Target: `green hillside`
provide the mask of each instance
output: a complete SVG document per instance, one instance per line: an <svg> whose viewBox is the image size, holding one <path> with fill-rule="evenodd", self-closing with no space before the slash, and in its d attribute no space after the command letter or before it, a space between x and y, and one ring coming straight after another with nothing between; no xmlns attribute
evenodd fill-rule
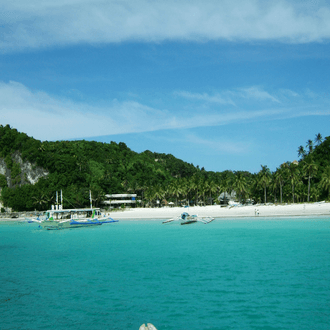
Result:
<svg viewBox="0 0 330 330"><path fill-rule="evenodd" d="M329 198L330 178L330 136L322 142L319 137L316 147L308 143L307 153L301 146L299 152L301 159L298 164L288 162L279 166L275 172L271 173L267 166L262 166L259 173L225 171L221 172L210 172L176 158L172 155L148 152L137 153L129 149L125 143L103 143L91 141L71 141L41 142L8 126L0 126L0 177L1 199L5 207L11 207L14 211L31 210L44 210L54 203L55 192L62 189L64 197L64 207L83 207L89 205L89 190L91 190L94 206L101 206L106 193L137 193L143 206L153 205L157 199L164 203L168 202L199 203L205 204L218 202L217 198L221 192L234 190L238 199L242 201L252 200L256 202L291 202L312 201ZM32 173L40 176L37 182L30 182Z"/></svg>

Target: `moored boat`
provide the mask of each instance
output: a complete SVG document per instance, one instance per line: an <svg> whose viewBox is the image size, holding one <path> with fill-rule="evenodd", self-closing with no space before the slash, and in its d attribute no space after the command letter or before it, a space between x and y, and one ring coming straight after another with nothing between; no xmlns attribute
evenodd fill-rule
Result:
<svg viewBox="0 0 330 330"><path fill-rule="evenodd" d="M44 229L51 230L68 229L70 228L85 227L101 225L107 223L111 223L118 222L118 220L115 220L110 217L106 217L102 215L99 208L68 209L63 209L59 208L46 211L46 219L40 221L40 226Z"/></svg>
<svg viewBox="0 0 330 330"><path fill-rule="evenodd" d="M201 222L205 224L206 224L214 220L214 218L210 217L201 216L195 215L190 215L186 212L183 212L180 216L166 220L161 223L165 224L179 222L181 226L182 225L192 224L194 223Z"/></svg>

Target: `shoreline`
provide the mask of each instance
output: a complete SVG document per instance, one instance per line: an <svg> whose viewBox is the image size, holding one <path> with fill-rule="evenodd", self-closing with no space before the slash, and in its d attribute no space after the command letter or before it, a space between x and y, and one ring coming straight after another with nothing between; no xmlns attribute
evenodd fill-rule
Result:
<svg viewBox="0 0 330 330"><path fill-rule="evenodd" d="M273 204L269 205L258 205L222 207L218 205L206 206L176 207L152 208L133 208L111 212L106 212L107 216L111 216L114 220L137 220L142 219L149 220L168 219L179 216L185 211L191 215L208 216L216 219L227 218L225 219L232 218L238 219L243 218L274 217L325 216L330 216L330 202L317 202L315 203L292 204L284 205L277 205ZM0 221L21 221L26 218L0 218Z"/></svg>
<svg viewBox="0 0 330 330"><path fill-rule="evenodd" d="M290 204L286 205L260 205L244 206L220 207L219 205L207 206L177 207L155 208L133 208L128 210L112 212L110 214L111 217L118 220L147 219L167 219L178 216L184 212L186 212L192 215L195 214L201 216L209 216L216 219L227 218L242 218L251 217L255 218L260 217L272 217L295 216L330 216L330 203L320 202L318 203Z"/></svg>

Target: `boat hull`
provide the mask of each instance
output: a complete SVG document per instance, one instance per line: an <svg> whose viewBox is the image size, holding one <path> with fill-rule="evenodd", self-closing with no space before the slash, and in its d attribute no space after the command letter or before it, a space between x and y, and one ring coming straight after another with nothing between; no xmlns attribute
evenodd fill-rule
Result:
<svg viewBox="0 0 330 330"><path fill-rule="evenodd" d="M180 216L176 218L169 219L162 222L163 224L174 223L180 223L180 225L186 225L195 223L200 222L205 224L209 223L215 219L211 217L201 217L197 215L189 215L189 214L185 212Z"/></svg>
<svg viewBox="0 0 330 330"><path fill-rule="evenodd" d="M109 220L100 220L102 221L96 220L76 221L74 220L62 222L53 220L43 221L40 225L43 229L50 230L57 230L75 228L98 226L107 223L111 223L118 222L118 220L112 220L107 219Z"/></svg>
<svg viewBox="0 0 330 330"><path fill-rule="evenodd" d="M181 225L186 225L190 224L197 223L197 220L196 219L192 219L190 220L185 220L180 222Z"/></svg>

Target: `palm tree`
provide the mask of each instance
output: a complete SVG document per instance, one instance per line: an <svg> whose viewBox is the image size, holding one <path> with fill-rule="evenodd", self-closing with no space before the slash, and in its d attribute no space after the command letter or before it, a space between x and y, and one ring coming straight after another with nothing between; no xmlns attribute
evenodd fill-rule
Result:
<svg viewBox="0 0 330 330"><path fill-rule="evenodd" d="M318 199L320 194L319 189L315 188L317 187L312 187L310 193L310 195L311 199L315 201L315 203Z"/></svg>
<svg viewBox="0 0 330 330"><path fill-rule="evenodd" d="M290 179L290 180L292 187L292 200L294 204L294 194L295 184L298 180L299 176L299 172L298 165L295 163L293 162L289 164L288 168Z"/></svg>
<svg viewBox="0 0 330 330"><path fill-rule="evenodd" d="M209 180L208 183L209 197L212 204L212 194L216 193L218 189L218 185L213 181Z"/></svg>
<svg viewBox="0 0 330 330"><path fill-rule="evenodd" d="M146 194L148 197L150 201L155 200L159 207L161 206L161 201L163 198L165 194L165 190L158 184L157 185L151 188Z"/></svg>
<svg viewBox="0 0 330 330"><path fill-rule="evenodd" d="M195 193L195 205L198 205L198 199L200 187L202 183L201 175L195 174L191 177L191 186L190 184L191 190L193 190Z"/></svg>
<svg viewBox="0 0 330 330"><path fill-rule="evenodd" d="M320 184L321 189L327 190L328 192L328 198L330 198L330 166L328 165L325 169L323 173L322 172L321 180L319 184Z"/></svg>
<svg viewBox="0 0 330 330"><path fill-rule="evenodd" d="M233 188L239 196L239 202L241 202L242 196L247 190L247 184L245 176L244 177L243 173L239 172L240 173L236 173L233 183Z"/></svg>
<svg viewBox="0 0 330 330"><path fill-rule="evenodd" d="M36 200L32 203L35 205L38 210L42 210L44 207L50 203L51 199L47 194L43 193L42 194L37 196L38 197L33 196L32 199Z"/></svg>
<svg viewBox="0 0 330 330"><path fill-rule="evenodd" d="M178 205L178 198L182 192L180 184L178 179L175 180L171 183L168 190L170 195L174 196L176 199L176 205Z"/></svg>
<svg viewBox="0 0 330 330"><path fill-rule="evenodd" d="M304 173L308 179L308 189L307 200L309 203L310 199L310 187L311 179L315 174L317 170L317 165L311 156L304 161L303 170Z"/></svg>
<svg viewBox="0 0 330 330"><path fill-rule="evenodd" d="M309 139L307 142L306 147L308 148L308 152L309 154L312 153L313 149L313 141Z"/></svg>
<svg viewBox="0 0 330 330"><path fill-rule="evenodd" d="M181 193L184 197L185 196L187 202L188 200L188 206L189 204L188 194L189 192L189 187L188 182L186 178L180 178L179 180L179 184L181 192Z"/></svg>
<svg viewBox="0 0 330 330"><path fill-rule="evenodd" d="M159 201L159 207L160 207L162 203L162 199L164 198L166 191L162 186L158 184L154 188L154 199L156 199L157 200L157 204L158 204L158 199Z"/></svg>
<svg viewBox="0 0 330 330"><path fill-rule="evenodd" d="M267 187L269 184L271 180L271 173L267 165L265 166L261 165L262 168L258 174L258 183L264 190L264 203L268 202L267 201Z"/></svg>
<svg viewBox="0 0 330 330"><path fill-rule="evenodd" d="M150 186L146 189L145 194L145 198L150 202L147 204L152 205L153 194L153 190Z"/></svg>
<svg viewBox="0 0 330 330"><path fill-rule="evenodd" d="M295 196L297 200L297 202L302 201L303 201L305 196L307 195L306 192L306 187L303 183L302 181L298 181L295 187Z"/></svg>
<svg viewBox="0 0 330 330"><path fill-rule="evenodd" d="M302 145L300 147L299 145L298 152L298 157L300 157L304 158L306 155L306 151Z"/></svg>
<svg viewBox="0 0 330 330"><path fill-rule="evenodd" d="M227 198L228 199L230 199L232 192L233 177L230 177L234 175L231 171L230 173L227 173L225 177L222 181L220 186L219 187L223 190L224 194L224 200L225 202ZM229 198L228 198L227 194L229 194ZM221 191L220 192L221 194Z"/></svg>
<svg viewBox="0 0 330 330"><path fill-rule="evenodd" d="M284 184L285 178L286 167L282 164L279 169L277 169L274 176L275 180L276 183L279 184L280 190L280 203L282 204L283 193L282 190Z"/></svg>
<svg viewBox="0 0 330 330"><path fill-rule="evenodd" d="M190 193L193 193L195 189L195 184L193 180L193 177L191 177L187 179L186 185L186 189L188 202L188 206L190 205L191 195Z"/></svg>
<svg viewBox="0 0 330 330"><path fill-rule="evenodd" d="M315 136L315 140L314 140L316 144L316 145L320 145L323 141L322 135L319 133Z"/></svg>
<svg viewBox="0 0 330 330"><path fill-rule="evenodd" d="M135 193L136 192L140 192L141 198L141 206L144 207L144 193L147 188L147 186L143 185L139 185L139 184L137 181L134 188Z"/></svg>
<svg viewBox="0 0 330 330"><path fill-rule="evenodd" d="M274 202L277 202L277 196L276 198L277 190L279 184L275 179L275 174L272 174L273 178L272 182L271 180L269 187L270 185L270 188L274 195Z"/></svg>
<svg viewBox="0 0 330 330"><path fill-rule="evenodd" d="M203 205L205 205L205 195L208 190L208 182L206 180L202 179L200 183L200 187L199 188L200 192L203 197Z"/></svg>

